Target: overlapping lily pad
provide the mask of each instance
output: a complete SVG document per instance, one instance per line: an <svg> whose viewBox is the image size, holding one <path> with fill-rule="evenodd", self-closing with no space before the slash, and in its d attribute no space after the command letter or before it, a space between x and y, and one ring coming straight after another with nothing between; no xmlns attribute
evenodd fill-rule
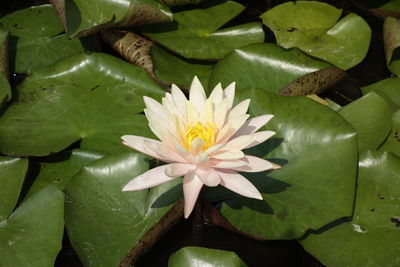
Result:
<svg viewBox="0 0 400 267"><path fill-rule="evenodd" d="M108 0L99 1L95 0L72 0L68 1L60 0L49 0L53 5L62 24L68 35L75 36L83 36L91 34L95 32L113 27L140 25L150 23L164 22L172 20L172 14L168 7L155 0L124 0L120 1Z"/></svg>
<svg viewBox="0 0 400 267"><path fill-rule="evenodd" d="M396 19L391 17L387 17L385 21L383 31L384 36L384 40L386 59L387 64L390 71L400 77L400 19ZM400 0L399 5L400 7Z"/></svg>
<svg viewBox="0 0 400 267"><path fill-rule="evenodd" d="M227 1L205 9L196 9L174 13L174 22L144 27L142 33L146 36L178 54L186 58L203 59L220 59L234 49L243 46L253 43L259 43L264 41L264 34L261 24L254 22L222 29L221 27L236 16L243 11L244 7L239 3L232 1Z"/></svg>
<svg viewBox="0 0 400 267"><path fill-rule="evenodd" d="M389 78L384 80L383 80L362 88L361 89L364 95L365 94L366 94L373 91L374 92L385 98L386 101L390 104L391 108L395 110L399 108L400 108L400 78Z"/></svg>
<svg viewBox="0 0 400 267"><path fill-rule="evenodd" d="M4 100L8 100L11 96L11 89L8 81L9 77L9 70L8 49L8 45L9 35L8 31L7 31L1 27L0 28L0 103L4 101Z"/></svg>
<svg viewBox="0 0 400 267"><path fill-rule="evenodd" d="M79 54L68 58L40 71L36 72L24 80L18 88L19 96L18 100L10 106L0 119L0 149L2 153L17 155L46 155L60 151L77 141L82 139L81 148L98 150L107 153L126 151L125 147L121 145L120 136L127 134L135 134L143 136L151 135L144 115L137 114L143 111L144 106L142 97L146 95L157 99L165 92L140 68L108 55L94 53L92 54Z"/></svg>
<svg viewBox="0 0 400 267"><path fill-rule="evenodd" d="M400 110L396 111L398 112L393 113L392 118L392 128L389 136L382 145L383 146L379 147L379 151L389 151L400 157Z"/></svg>
<svg viewBox="0 0 400 267"><path fill-rule="evenodd" d="M284 92L289 95L303 95L313 93L319 93L339 80L343 77L343 71L339 69L335 68L331 64L318 60L310 58L297 49L286 50L274 44L268 43L256 44L237 49L225 57L216 64L215 68L210 77L209 90L220 82L225 86L235 81L237 88L261 88L270 92Z"/></svg>
<svg viewBox="0 0 400 267"><path fill-rule="evenodd" d="M357 142L355 132L343 118L331 109L305 97L284 97L258 89L243 89L238 92L240 99L251 98L250 111L251 115L274 114L274 118L268 123L266 128L273 130L277 133L275 137L265 143L252 148L248 153L263 157L282 165L282 169L267 173L243 174L252 181L263 195L264 201L245 198L233 194L230 199L224 201L220 210L223 216L238 229L264 239L293 239L301 236L309 229L317 229L332 221L352 214L357 163Z"/></svg>
<svg viewBox="0 0 400 267"><path fill-rule="evenodd" d="M168 264L169 267L192 267L203 266L226 267L246 267L247 265L233 252L221 250L212 249L200 247L184 247L175 253L171 255Z"/></svg>
<svg viewBox="0 0 400 267"><path fill-rule="evenodd" d="M50 267L54 266L55 259L61 247L62 240L64 229L64 195L61 191L54 187L48 187L33 195L28 199L12 213L12 215L5 220L0 221L0 266L20 266L43 267Z"/></svg>
<svg viewBox="0 0 400 267"><path fill-rule="evenodd" d="M306 250L315 256L325 265L334 267L338 266L395 266L399 265L400 245L400 193L398 189L400 185L400 158L390 153L372 152L364 152L360 157L358 183L354 213L352 221L339 223L327 229L322 229L316 233L309 234L301 243Z"/></svg>
<svg viewBox="0 0 400 267"><path fill-rule="evenodd" d="M81 40L77 38L70 39L66 37L61 26L51 5L42 5L16 11L0 19L0 23L4 28L10 32L10 58L11 70L17 72L25 72L29 73L33 71L41 68L68 56L84 51L86 46L90 46L89 40Z"/></svg>
<svg viewBox="0 0 400 267"><path fill-rule="evenodd" d="M392 124L392 119L391 121L392 113L385 99L372 92L342 108L339 112L354 128L357 132L359 148L360 151L371 150L377 149L383 142L389 134Z"/></svg>
<svg viewBox="0 0 400 267"><path fill-rule="evenodd" d="M102 158L85 167L69 181L66 187L66 204L65 217L69 237L74 248L85 266L117 266L120 262L137 243L142 236L166 214L171 207L181 196L181 190L177 184L182 181L178 179L170 183L149 189L135 192L122 192L121 190L130 180L148 169L148 162L144 156L134 153L126 153ZM180 214L184 215L181 209Z"/></svg>
<svg viewBox="0 0 400 267"><path fill-rule="evenodd" d="M366 21L356 14L352 13L338 21L341 15L342 11L325 3L314 1L291 1L277 6L260 15L263 21L274 33L278 44L286 48L297 47L311 55L325 60L343 69L348 69L356 65L362 61L366 55L368 50L371 37L371 30Z"/></svg>
<svg viewBox="0 0 400 267"><path fill-rule="evenodd" d="M0 204L0 222L8 217L14 208L16 204L19 197L22 186L28 166L28 161L24 159L16 158L4 157L0 157L0 197L1 195Z"/></svg>

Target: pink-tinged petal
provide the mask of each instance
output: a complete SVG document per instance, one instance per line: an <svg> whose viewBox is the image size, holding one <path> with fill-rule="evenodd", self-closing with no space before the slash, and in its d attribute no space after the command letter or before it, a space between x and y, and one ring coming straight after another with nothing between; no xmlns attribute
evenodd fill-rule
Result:
<svg viewBox="0 0 400 267"><path fill-rule="evenodd" d="M233 171L218 171L219 176L220 174L221 180L221 185L229 189L230 190L246 197L262 200L262 196L255 186L243 176Z"/></svg>
<svg viewBox="0 0 400 267"><path fill-rule="evenodd" d="M253 141L243 148L250 148L264 142L268 139L274 135L275 135L275 132L271 131L261 131L253 134L250 136L253 136ZM240 138L239 136L238 138Z"/></svg>
<svg viewBox="0 0 400 267"><path fill-rule="evenodd" d="M138 151L160 160L168 162L180 161L181 157L175 152L171 150L167 147L161 142L157 140L152 139L139 136L129 135L125 135L120 138L123 140L123 144L124 144ZM161 149L159 150L165 151L165 154L161 156L160 154L155 152L154 150L150 149L148 145L149 143L153 144L159 148Z"/></svg>
<svg viewBox="0 0 400 267"><path fill-rule="evenodd" d="M203 152L193 157L193 163L197 165L199 165L209 160L209 155L221 149L226 145L224 144L217 144L210 147Z"/></svg>
<svg viewBox="0 0 400 267"><path fill-rule="evenodd" d="M185 112L185 107L187 100L187 99L183 92L174 84L172 84L171 89L171 94L176 107L182 115L184 117L185 117L186 110Z"/></svg>
<svg viewBox="0 0 400 267"><path fill-rule="evenodd" d="M215 106L214 111L214 122L217 128L220 129L224 126L226 119L226 118L228 111L228 102L225 100L223 100Z"/></svg>
<svg viewBox="0 0 400 267"><path fill-rule="evenodd" d="M223 90L221 84L222 83L218 83L212 91L209 97L210 100L211 98L212 103L216 105L222 101L223 97Z"/></svg>
<svg viewBox="0 0 400 267"><path fill-rule="evenodd" d="M210 155L209 157L213 159L228 160L234 160L243 158L245 156L243 152L240 150L221 150L217 152Z"/></svg>
<svg viewBox="0 0 400 267"><path fill-rule="evenodd" d="M260 115L262 116L255 117L245 122L241 128L232 136L232 139L239 136L244 135L248 135L254 133L259 129L262 127L272 119L274 115Z"/></svg>
<svg viewBox="0 0 400 267"><path fill-rule="evenodd" d="M174 147L177 153L186 161L192 161L193 157L190 152L187 151L181 144L174 140Z"/></svg>
<svg viewBox="0 0 400 267"><path fill-rule="evenodd" d="M153 187L172 180L173 178L170 177L165 174L165 170L168 166L169 165L164 165L152 169L138 176L130 181L122 190L123 191L136 191L145 189Z"/></svg>
<svg viewBox="0 0 400 267"><path fill-rule="evenodd" d="M233 170L241 172L259 172L269 170L273 170L281 168L281 166L261 158L255 157L256 156L245 155L245 156L242 160L242 162L246 162L245 166L232 167Z"/></svg>
<svg viewBox="0 0 400 267"><path fill-rule="evenodd" d="M248 164L247 162L240 159L238 160L220 160L212 159L205 163L206 166L214 168L228 169L241 167L246 165Z"/></svg>
<svg viewBox="0 0 400 267"><path fill-rule="evenodd" d="M219 174L211 168L201 167L200 167L196 169L195 173L201 180L204 184L210 187L214 187L218 185L219 184L221 179L220 178Z"/></svg>
<svg viewBox="0 0 400 267"><path fill-rule="evenodd" d="M192 155L196 155L200 153L202 150L204 143L204 139L200 138L196 138L192 141L190 149L192 154Z"/></svg>
<svg viewBox="0 0 400 267"><path fill-rule="evenodd" d="M228 100L228 109L231 109L233 105L235 94L235 87L236 83L234 82L233 82L227 86L224 91L224 98Z"/></svg>
<svg viewBox="0 0 400 267"><path fill-rule="evenodd" d="M200 113L206 100L206 97L205 92L201 83L197 77L198 76L195 76L191 84L189 95L189 100L193 105L199 113Z"/></svg>
<svg viewBox="0 0 400 267"><path fill-rule="evenodd" d="M167 132L167 130L157 123L155 124L153 124L149 122L148 125L150 129L166 146L172 148L173 146L172 142L170 141L172 140L171 136L173 136L173 135Z"/></svg>
<svg viewBox="0 0 400 267"><path fill-rule="evenodd" d="M231 121L230 121L219 131L216 139L216 143L226 143L238 130L245 123L249 116L248 114L244 114Z"/></svg>
<svg viewBox="0 0 400 267"><path fill-rule="evenodd" d="M170 177L174 178L182 176L190 172L194 171L197 167L196 165L188 163L171 163L173 164L169 164L165 170L165 174Z"/></svg>
<svg viewBox="0 0 400 267"><path fill-rule="evenodd" d="M247 111L250 103L250 99L247 99L241 102L237 105L231 109L228 115L228 121L230 121L237 117L241 115L246 114Z"/></svg>
<svg viewBox="0 0 400 267"><path fill-rule="evenodd" d="M193 209L199 194L203 185L202 181L197 176L194 172L192 172L185 175L183 183L183 188L185 204L184 207L184 218L188 218Z"/></svg>
<svg viewBox="0 0 400 267"><path fill-rule="evenodd" d="M147 147L155 153L161 158L166 158L164 159L172 158L172 156L174 160L173 161L169 161L165 160L163 161L172 162L188 162L183 157L174 151L172 150L163 143L161 144L147 141L146 139L144 142L144 143Z"/></svg>
<svg viewBox="0 0 400 267"><path fill-rule="evenodd" d="M252 144L255 138L253 135L244 135L233 139L226 143L225 149L232 149L241 150L247 147L251 144Z"/></svg>

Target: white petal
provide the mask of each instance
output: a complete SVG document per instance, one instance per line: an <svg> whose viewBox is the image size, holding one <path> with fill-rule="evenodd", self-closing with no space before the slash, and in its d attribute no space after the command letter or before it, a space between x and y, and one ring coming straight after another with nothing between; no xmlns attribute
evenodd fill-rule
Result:
<svg viewBox="0 0 400 267"><path fill-rule="evenodd" d="M226 143L225 149L232 149L241 150L247 147L255 141L255 136L253 135L244 135L235 138Z"/></svg>
<svg viewBox="0 0 400 267"><path fill-rule="evenodd" d="M255 186L244 177L241 175L235 172L231 171L218 171L219 176L220 174L221 180L220 184L229 189L237 193L246 197L253 198L261 200L263 199L262 196Z"/></svg>
<svg viewBox="0 0 400 267"><path fill-rule="evenodd" d="M216 139L216 143L224 143L228 141L235 133L245 123L249 116L247 113L236 118L232 121L230 121L219 131Z"/></svg>
<svg viewBox="0 0 400 267"><path fill-rule="evenodd" d="M167 159L171 157L172 154L174 156L174 160L173 161L169 160L170 161L165 160L163 161L172 162L187 162L187 160L180 155L174 151L173 151L168 147L163 144L161 145L157 143L151 142L150 142L147 140L145 140L144 143L147 147L155 153L161 158L163 158Z"/></svg>
<svg viewBox="0 0 400 267"><path fill-rule="evenodd" d="M195 170L197 167L196 165L188 163L171 163L173 164L169 164L167 168L165 170L165 174L170 177L174 178L175 177L179 177L184 175Z"/></svg>
<svg viewBox="0 0 400 267"><path fill-rule="evenodd" d="M145 189L159 185L163 183L171 181L173 178L170 177L165 174L165 170L168 166L169 165L164 165L152 169L138 176L130 181L122 190L123 191L136 191Z"/></svg>
<svg viewBox="0 0 400 267"><path fill-rule="evenodd" d="M191 84L189 95L189 100L193 105L199 113L200 113L205 101L206 101L206 97L205 92L201 83L197 77L198 76L195 76Z"/></svg>
<svg viewBox="0 0 400 267"><path fill-rule="evenodd" d="M227 86L224 91L224 96L228 101L228 109L231 109L233 105L235 94L235 87L236 83L234 82L233 82Z"/></svg>
<svg viewBox="0 0 400 267"><path fill-rule="evenodd" d="M216 104L216 105L214 109L214 122L217 128L220 129L224 126L228 112L228 104L226 100L224 100Z"/></svg>
<svg viewBox="0 0 400 267"><path fill-rule="evenodd" d="M253 141L243 148L250 148L264 142L268 139L274 135L275 135L275 132L271 131L261 131L253 134L250 136L253 136ZM238 137L234 139L231 141L235 140L241 137ZM246 136L245 134L244 136Z"/></svg>
<svg viewBox="0 0 400 267"><path fill-rule="evenodd" d="M176 141L174 139L174 147L177 153L183 158L187 161L192 161L193 156L192 156L190 152L189 152L180 144Z"/></svg>
<svg viewBox="0 0 400 267"><path fill-rule="evenodd" d="M199 122L199 115L198 111L191 102L187 101L185 105L186 111L186 125L188 126L192 126Z"/></svg>
<svg viewBox="0 0 400 267"><path fill-rule="evenodd" d="M223 90L221 84L222 83L218 83L212 91L209 97L210 98L213 104L217 105L222 101L223 97Z"/></svg>
<svg viewBox="0 0 400 267"><path fill-rule="evenodd" d="M166 117L166 111L164 107L157 101L152 98L145 96L143 98L146 106L147 108L148 109L159 115L159 116Z"/></svg>
<svg viewBox="0 0 400 267"><path fill-rule="evenodd" d="M233 170L243 172L259 172L269 170L279 169L281 166L278 165L261 158L255 157L256 156L245 155L245 156L241 161L246 163L244 166L232 167Z"/></svg>
<svg viewBox="0 0 400 267"><path fill-rule="evenodd" d="M188 218L193 209L201 189L203 185L202 181L193 173L195 172L192 172L185 175L183 183L183 188L185 204L184 207L184 218Z"/></svg>
<svg viewBox="0 0 400 267"><path fill-rule="evenodd" d="M243 101L239 103L239 104L232 108L228 115L228 121L230 121L237 117L241 115L246 114L247 111L250 103L250 99L247 99Z"/></svg>
<svg viewBox="0 0 400 267"><path fill-rule="evenodd" d="M244 157L244 153L240 150L221 150L217 152L210 155L210 158L224 160L231 160L240 159Z"/></svg>
<svg viewBox="0 0 400 267"><path fill-rule="evenodd" d="M129 135L125 135L120 138L123 140L123 144L124 144L138 151L160 160L170 162L179 161L183 158L181 156L167 147L161 142L157 140L147 138L139 136ZM150 143L156 145L166 153L161 156L160 154L156 153L151 149L150 149L148 145Z"/></svg>
<svg viewBox="0 0 400 267"><path fill-rule="evenodd" d="M196 155L200 153L202 150L204 143L204 139L200 138L195 138L192 142L190 146L191 146L190 148L192 155Z"/></svg>
<svg viewBox="0 0 400 267"><path fill-rule="evenodd" d="M214 120L214 116L213 111L211 100L206 100L200 112L200 121L203 125L207 125L207 123L213 124Z"/></svg>
<svg viewBox="0 0 400 267"><path fill-rule="evenodd" d="M240 159L238 160L222 160L210 159L206 164L206 166L214 168L228 169L241 167L246 165L248 164L247 162Z"/></svg>
<svg viewBox="0 0 400 267"><path fill-rule="evenodd" d="M204 184L210 187L214 187L218 185L220 182L220 177L217 172L210 168L198 167L200 168L196 169L195 174L201 179Z"/></svg>
<svg viewBox="0 0 400 267"><path fill-rule="evenodd" d="M241 128L236 132L232 138L243 135L248 135L254 133L272 119L274 115L260 115L262 116L255 117L245 122Z"/></svg>
<svg viewBox="0 0 400 267"><path fill-rule="evenodd" d="M175 105L184 118L185 116L185 104L187 101L186 97L182 91L174 84L172 84L171 89L171 94L174 101Z"/></svg>

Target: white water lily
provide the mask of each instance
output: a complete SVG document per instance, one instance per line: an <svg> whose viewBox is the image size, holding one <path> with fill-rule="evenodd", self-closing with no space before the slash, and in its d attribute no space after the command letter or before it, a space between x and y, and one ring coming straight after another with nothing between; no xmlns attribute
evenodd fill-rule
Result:
<svg viewBox="0 0 400 267"><path fill-rule="evenodd" d="M143 137L130 135L122 136L123 144L159 160L169 163L152 169L138 176L132 180L124 187L122 191L133 191L146 189L170 181L175 178L183 176L184 208L184 217L188 217L192 211L203 185L212 186L221 185L241 195L261 200L262 196L255 186L237 172L258 172L281 167L264 159L244 154L242 150L260 144L276 133L272 131L259 131L274 115L263 115L248 120L249 116L247 112L250 103L250 99L245 100L233 107L235 91L235 83L231 84L223 90L221 84L217 84L207 100L203 87L196 76L191 85L188 101L183 93L176 85L172 85L171 93L167 93L162 100L162 104L151 98L145 96L144 100L146 107L144 111L149 123L150 128L160 141Z"/></svg>

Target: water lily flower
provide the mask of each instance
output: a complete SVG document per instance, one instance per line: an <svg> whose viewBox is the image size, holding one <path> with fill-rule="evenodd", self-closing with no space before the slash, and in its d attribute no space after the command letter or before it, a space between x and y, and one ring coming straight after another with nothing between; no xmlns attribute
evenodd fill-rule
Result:
<svg viewBox="0 0 400 267"><path fill-rule="evenodd" d="M262 200L262 196L255 186L238 172L258 172L281 167L264 159L249 155L245 155L241 150L261 144L276 133L272 131L259 131L274 115L264 115L249 119L247 112L250 103L250 99L245 100L233 107L235 91L235 83L231 84L223 90L220 83L215 87L208 98L199 80L195 77L191 85L188 100L182 91L174 84L171 88L171 93L167 93L160 103L153 99L145 96L144 100L146 107L144 111L149 123L150 128L160 141L139 136L127 135L122 136L123 144L168 164L154 168L138 176L132 180L124 187L122 191L133 191L146 189L170 181L175 178L183 176L184 208L184 218L188 217L192 211L201 189L204 185L213 187L219 184L243 196Z"/></svg>

